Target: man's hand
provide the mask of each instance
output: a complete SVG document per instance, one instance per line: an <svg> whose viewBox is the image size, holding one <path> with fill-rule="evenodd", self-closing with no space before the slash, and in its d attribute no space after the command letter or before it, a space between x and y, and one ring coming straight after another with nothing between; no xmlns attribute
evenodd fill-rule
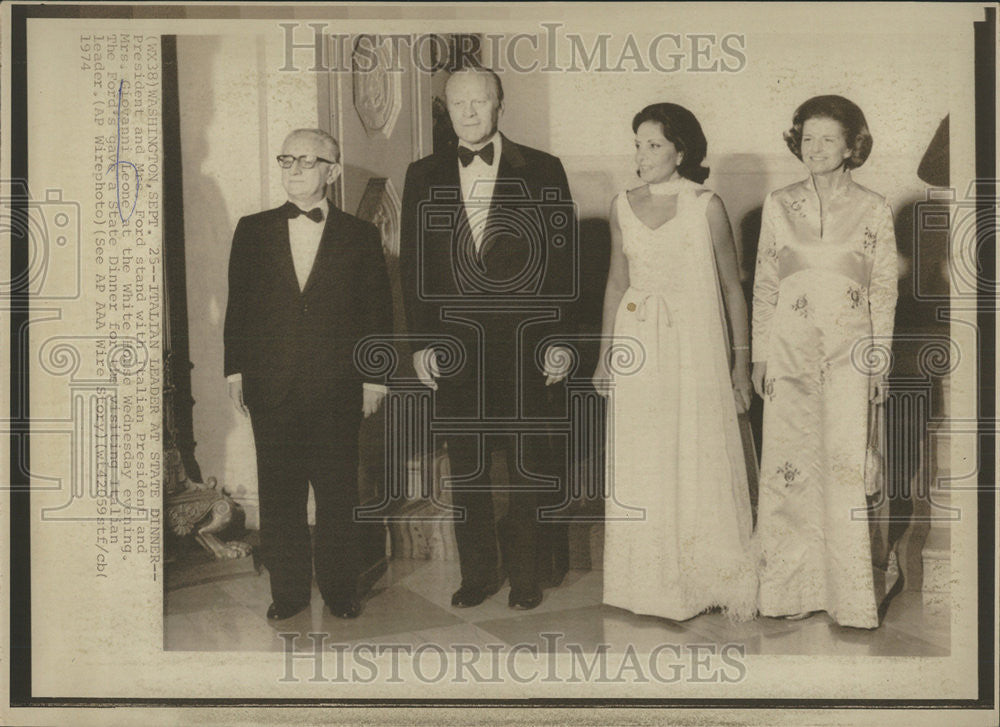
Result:
<svg viewBox="0 0 1000 727"><path fill-rule="evenodd" d="M367 418L378 411L385 396L385 392L381 390L367 387L364 387L363 394L363 407L362 407L364 418Z"/></svg>
<svg viewBox="0 0 1000 727"><path fill-rule="evenodd" d="M557 345L551 345L546 350L544 357L544 367L543 372L546 377L546 386L562 381L569 372L572 362L572 353L568 347Z"/></svg>
<svg viewBox="0 0 1000 727"><path fill-rule="evenodd" d="M413 363L417 376L421 383L435 391L439 388L435 380L440 375L435 352L433 348L429 347L413 353Z"/></svg>
<svg viewBox="0 0 1000 727"><path fill-rule="evenodd" d="M249 416L249 411L243 400L243 393L242 380L228 381L228 390L229 396L237 410L244 416Z"/></svg>

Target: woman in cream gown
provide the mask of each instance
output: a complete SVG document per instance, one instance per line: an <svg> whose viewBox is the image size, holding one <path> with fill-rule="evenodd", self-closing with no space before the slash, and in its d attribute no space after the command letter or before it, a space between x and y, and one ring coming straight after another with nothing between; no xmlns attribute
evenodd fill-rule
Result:
<svg viewBox="0 0 1000 727"><path fill-rule="evenodd" d="M865 460L867 446L869 401L884 398L884 381L872 368L884 357L870 351L871 342L884 353L891 345L897 287L895 243L892 212L883 197L852 181L850 170L864 163L872 146L862 110L840 96L822 96L808 100L797 111L785 141L810 172L809 178L771 193L765 200L755 279L753 311L753 381L765 403L757 538L761 551L759 609L762 615L802 618L823 609L841 625L872 628L878 626L866 509Z"/></svg>
<svg viewBox="0 0 1000 727"><path fill-rule="evenodd" d="M608 464L604 561L604 602L639 613L684 620L717 606L736 619L750 619L755 612L756 576L750 550L751 518L746 469L736 414L748 406L751 393L746 308L739 282L737 258L729 222L721 200L700 184L709 171L701 166L707 145L698 122L688 110L673 104L654 104L635 116L636 160L644 186L619 194L611 206L612 258L605 295L602 352L594 383L610 395L607 442ZM731 357L724 309L730 310L733 341Z"/></svg>

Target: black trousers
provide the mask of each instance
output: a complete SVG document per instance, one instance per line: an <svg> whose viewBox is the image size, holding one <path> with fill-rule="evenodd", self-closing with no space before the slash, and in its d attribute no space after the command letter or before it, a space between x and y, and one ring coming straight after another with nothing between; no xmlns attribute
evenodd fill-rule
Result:
<svg viewBox="0 0 1000 727"><path fill-rule="evenodd" d="M310 601L313 564L319 590L327 604L338 598L354 594L358 578L360 558L358 528L353 519L353 508L358 505L358 435L361 417L360 402L331 403L294 389L287 400L277 408L251 408L251 418L257 454L262 562L269 571L272 598L276 603L298 604ZM316 505L314 542L311 546L307 518L308 485L312 484Z"/></svg>
<svg viewBox="0 0 1000 727"><path fill-rule="evenodd" d="M464 478L452 484L452 503L461 510L456 514L455 529L463 587L484 588L499 580L498 558L514 592L533 592L550 578L553 570L565 571L568 566L568 527L565 522L542 520L541 508L562 504L566 494L565 439L541 434L531 434L521 437L519 447L517 434L478 436L471 434L446 437L452 477ZM505 453L509 483L493 483L490 479L491 450L502 448ZM507 514L495 525L494 491L499 485L507 490ZM543 482L536 475L554 478L554 482Z"/></svg>

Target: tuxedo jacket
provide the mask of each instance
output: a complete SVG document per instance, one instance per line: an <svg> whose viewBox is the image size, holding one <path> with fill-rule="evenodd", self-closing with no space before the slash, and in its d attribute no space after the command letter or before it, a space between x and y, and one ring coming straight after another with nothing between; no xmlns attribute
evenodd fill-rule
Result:
<svg viewBox="0 0 1000 727"><path fill-rule="evenodd" d="M392 301L379 232L375 226L330 206L313 266L302 290L295 273L289 238L288 221L280 207L241 218L234 233L229 264L229 290L224 331L224 374L242 374L244 399L249 408L280 406L294 386L317 400L360 409L363 382L383 383L382 379L362 374L355 362L355 347L364 336L392 334Z"/></svg>
<svg viewBox="0 0 1000 727"><path fill-rule="evenodd" d="M401 215L400 268L409 332L426 341L414 344L417 349L445 336L460 342L464 361L455 373L442 372L438 400L491 401L506 417L515 397L537 403L545 387L540 368L539 345L548 336L573 334L577 329L579 292L578 224L563 166L557 157L502 138L496 182L491 200L472 200L472 215L487 215L481 246L476 251L462 194L456 148L412 162L407 171ZM462 416L486 412L467 410Z"/></svg>

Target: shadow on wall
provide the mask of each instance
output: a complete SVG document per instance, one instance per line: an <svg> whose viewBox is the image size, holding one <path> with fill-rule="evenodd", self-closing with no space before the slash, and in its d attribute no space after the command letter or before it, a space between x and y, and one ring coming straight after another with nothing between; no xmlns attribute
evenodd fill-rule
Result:
<svg viewBox="0 0 1000 727"><path fill-rule="evenodd" d="M611 243L609 220L602 218L588 218L579 220L580 261L580 329L583 334L599 334L601 330L604 292L609 267ZM587 343L581 347L580 375L589 374L596 367L598 351L597 341Z"/></svg>
<svg viewBox="0 0 1000 727"><path fill-rule="evenodd" d="M205 171L205 163L214 150L208 131L217 124L217 99L211 73L203 71L213 67L221 50L221 39L208 36L178 36L180 96L181 151L183 163L183 194L187 290L177 292L187 296L188 306L187 334L191 343L190 349L192 388L197 395L193 411L194 429L205 436L195 453L207 476L216 476L231 496L246 509L248 526L256 527L256 468L250 423L236 412L229 400L222 365L224 355L223 328L227 298L228 260L234 226L227 198L216 176ZM207 436L206 432L226 432L221 436Z"/></svg>
<svg viewBox="0 0 1000 727"><path fill-rule="evenodd" d="M615 194L613 177L606 172L595 170L574 170L571 166L567 171L578 221L579 311L580 334L596 336L601 330L604 293L610 259L611 241L608 214L612 198ZM596 365L599 343L595 340L583 343L580 347L580 361L575 377L590 377Z"/></svg>
<svg viewBox="0 0 1000 727"><path fill-rule="evenodd" d="M955 364L945 360L950 355L949 336L950 285L948 264L949 230L929 224L931 215L947 217L953 205L930 203L920 197L908 200L898 208L894 222L900 270L899 295L896 311L890 396L887 407L886 473L888 508L882 500L876 533L880 536L872 539L875 563L887 564L891 552L895 550L901 577L893 589L920 590L923 584L922 552L931 528L933 492L938 474L933 428L948 416L945 370ZM949 187L949 120L947 115L941 122L916 171L921 180L934 187ZM927 354L949 350L944 358Z"/></svg>
<svg viewBox="0 0 1000 727"><path fill-rule="evenodd" d="M747 305L748 323L752 337L752 312L754 279L762 218L762 205L757 205L743 215L735 232L741 251L741 283ZM751 397L751 404L748 414L754 441L755 450L759 459L762 448L763 399L755 394ZM752 493L752 507L755 514L757 506L757 490Z"/></svg>
<svg viewBox="0 0 1000 727"><path fill-rule="evenodd" d="M752 326L752 308L753 288L762 217L762 206L764 198L775 186L768 176L768 166L763 157L752 154L738 154L721 157L713 162L709 182L725 204L730 217L740 265L740 279L746 305L748 326ZM753 394L748 416L758 462L762 444L763 400ZM752 509L756 513L757 488L756 482L751 482Z"/></svg>
<svg viewBox="0 0 1000 727"><path fill-rule="evenodd" d="M769 165L763 156L752 154L731 154L712 160L711 173L706 184L716 192L724 203L732 225L741 267L741 279L746 289L752 280L755 265L757 244L759 234L762 204L765 197L775 186L768 173L769 167L773 167L773 162Z"/></svg>

